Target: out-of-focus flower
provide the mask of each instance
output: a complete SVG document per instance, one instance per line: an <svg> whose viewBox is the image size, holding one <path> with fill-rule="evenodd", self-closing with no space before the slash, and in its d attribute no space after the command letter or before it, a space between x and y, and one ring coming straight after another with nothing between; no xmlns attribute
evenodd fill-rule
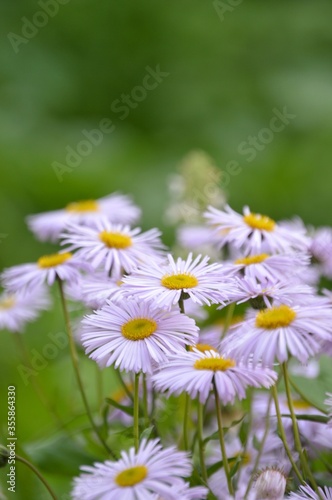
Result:
<svg viewBox="0 0 332 500"><path fill-rule="evenodd" d="M22 290L15 293L3 292L0 296L0 329L6 329L15 332L22 332L26 323L33 321L37 318L40 312L40 311L49 309L51 303L48 291L45 286L41 286L28 291Z"/></svg>
<svg viewBox="0 0 332 500"><path fill-rule="evenodd" d="M97 220L105 217L114 224L132 224L137 222L140 216L140 209L134 205L131 199L127 196L115 193L97 200L85 200L68 204L65 209L47 212L29 216L27 220L28 225L37 238L43 241L51 241L56 242L69 222L85 225L89 225Z"/></svg>

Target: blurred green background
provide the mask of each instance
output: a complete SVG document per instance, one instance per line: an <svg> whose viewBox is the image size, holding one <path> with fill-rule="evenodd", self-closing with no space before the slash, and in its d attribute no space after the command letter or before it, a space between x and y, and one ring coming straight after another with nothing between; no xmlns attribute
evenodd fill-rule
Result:
<svg viewBox="0 0 332 500"><path fill-rule="evenodd" d="M273 1L245 0L234 7L231 0L216 4L199 0L163 1L123 1L52 0L56 14L40 16L42 0L1 0L0 12L1 40L0 120L1 212L0 234L1 268L36 259L47 247L36 242L26 228L24 218L29 214L63 207L72 200L99 197L114 191L129 192L143 209L143 227L160 226L170 242L173 232L162 222L167 199L166 181L183 157L192 149L204 149L223 170L232 159L239 163L242 173L232 177L227 189L230 204L238 210L247 202L253 209L281 219L298 214L308 223L318 225L330 224L332 170L330 156L332 125L332 32L331 27L332 3L324 0ZM16 355L11 336L4 331L0 340L1 389L3 401L8 384L18 384L18 427L23 451L27 452L31 442L51 436L55 429L31 388L23 385L14 362ZM68 483L82 461L81 450L65 440L47 449L48 459L35 444L32 452L37 464L46 471L59 493L68 491ZM69 419L81 401L73 393L75 384L61 376L69 361L64 351L38 375L39 382L53 394L60 414ZM95 129L105 117L113 121L114 129L80 163L59 182L52 166L55 161L64 164L67 146L74 148L85 138L81 131ZM253 161L239 151L239 145L269 125L275 109L285 109L297 116L257 152ZM122 119L112 103L141 84L147 73L146 67L155 68L170 74ZM40 321L27 329L28 348L42 349L48 333L63 331L62 319L57 307L54 313L46 313ZM20 499L42 499L48 497L30 474L18 466L21 479L17 494ZM25 28L29 23L46 25L38 28ZM89 381L91 366L87 363L85 375ZM69 457L65 465L60 462L65 453ZM70 447L64 454L62 446Z"/></svg>

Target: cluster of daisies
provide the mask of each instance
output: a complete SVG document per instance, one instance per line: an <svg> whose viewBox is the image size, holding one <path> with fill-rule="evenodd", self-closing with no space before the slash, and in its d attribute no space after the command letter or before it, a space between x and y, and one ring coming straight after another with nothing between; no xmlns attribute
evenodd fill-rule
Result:
<svg viewBox="0 0 332 500"><path fill-rule="evenodd" d="M251 212L247 206L240 215L227 206L222 210L211 207L204 213L205 226L183 226L177 235L183 251L178 258L168 252L157 229L142 232L136 225L141 212L126 195L114 194L99 200L88 200L69 204L65 209L31 216L26 221L38 240L61 244L56 254L40 256L35 262L6 269L2 274L3 294L0 298L0 327L21 334L26 323L35 320L39 312L51 306L47 288L58 282L67 300L82 303L86 312L76 331L76 343L103 371L112 368L120 377L124 390L111 395L118 406L108 414L109 439L115 426L133 427L134 446L105 461L82 467L82 474L73 481L73 500L133 500L250 499L332 499L332 489L323 482L331 471L332 413L332 395L328 393L318 409L311 401L311 395L297 388L292 376L318 377L320 355L332 356L332 293L320 288L321 278L332 278L332 229L307 229L300 220L279 223L266 216ZM172 399L177 402L167 426L160 425ZM148 437L138 438L144 427L150 429ZM196 252L201 244L206 250L206 256ZM218 256L213 263L209 255Z"/></svg>

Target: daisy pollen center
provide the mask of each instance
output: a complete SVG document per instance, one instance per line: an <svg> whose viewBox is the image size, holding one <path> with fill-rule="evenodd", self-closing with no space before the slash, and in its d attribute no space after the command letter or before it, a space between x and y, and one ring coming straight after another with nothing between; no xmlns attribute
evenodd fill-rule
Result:
<svg viewBox="0 0 332 500"><path fill-rule="evenodd" d="M263 230L266 231L271 232L274 230L275 226L275 221L267 216L258 214L251 213L246 215L245 215L243 219L246 224L253 229Z"/></svg>
<svg viewBox="0 0 332 500"><path fill-rule="evenodd" d="M115 481L118 486L123 487L128 487L133 486L143 481L147 477L148 471L147 466L135 466L124 470L115 477Z"/></svg>
<svg viewBox="0 0 332 500"><path fill-rule="evenodd" d="M264 254L260 254L247 257L243 258L240 258L235 261L235 264L248 266L254 264L258 264L264 262L269 256L268 254L262 253Z"/></svg>
<svg viewBox="0 0 332 500"><path fill-rule="evenodd" d="M213 350L213 351L217 352L217 350L212 346L208 344L199 343L189 347L189 351L192 351L193 353L194 349L195 349L203 353L207 351Z"/></svg>
<svg viewBox="0 0 332 500"><path fill-rule="evenodd" d="M235 366L236 365L235 361L229 358L222 358L216 357L218 358L205 358L199 359L195 362L194 367L195 369L200 370L221 371L225 371Z"/></svg>
<svg viewBox="0 0 332 500"><path fill-rule="evenodd" d="M269 308L271 309L265 309L259 312L256 317L256 327L271 330L278 328L285 327L289 326L296 318L296 313L293 309L286 305L280 305L280 306Z"/></svg>
<svg viewBox="0 0 332 500"><path fill-rule="evenodd" d="M102 231L99 235L100 240L109 248L122 249L128 248L128 247L132 246L132 240L130 236L121 233L105 231Z"/></svg>
<svg viewBox="0 0 332 500"><path fill-rule="evenodd" d="M192 275L183 273L184 274L180 274L168 275L164 276L161 281L161 284L165 287L172 290L178 290L197 287L198 281L196 277Z"/></svg>
<svg viewBox="0 0 332 500"><path fill-rule="evenodd" d="M121 331L122 335L127 339L133 341L137 341L142 340L151 336L157 329L157 323L153 320L145 318L138 318L129 321L123 325L122 324Z"/></svg>
<svg viewBox="0 0 332 500"><path fill-rule="evenodd" d="M5 298L1 299L0 300L0 310L8 310L12 308L15 304L15 300L14 296L6 296Z"/></svg>
<svg viewBox="0 0 332 500"><path fill-rule="evenodd" d="M68 252L64 253L61 253L48 255L40 257L37 262L38 266L42 269L55 267L64 263L70 259L72 258L72 254Z"/></svg>
<svg viewBox="0 0 332 500"><path fill-rule="evenodd" d="M293 400L293 405L296 410L307 410L313 407L307 402L303 400L299 399L297 400Z"/></svg>
<svg viewBox="0 0 332 500"><path fill-rule="evenodd" d="M96 200L82 200L82 201L74 202L67 205L65 209L66 211L78 213L87 212L96 212L99 210L99 206Z"/></svg>

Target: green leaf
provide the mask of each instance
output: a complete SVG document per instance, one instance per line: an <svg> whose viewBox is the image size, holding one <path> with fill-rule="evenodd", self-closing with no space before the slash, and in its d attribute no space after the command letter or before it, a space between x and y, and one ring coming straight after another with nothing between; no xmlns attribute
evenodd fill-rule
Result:
<svg viewBox="0 0 332 500"><path fill-rule="evenodd" d="M216 431L214 433L204 439L203 442L205 444L212 440L218 440L219 438L219 433L220 432ZM225 433L230 429L235 426L242 422L245 417L245 415L243 415L240 420L234 421L233 421L231 425L228 427L226 427L223 429Z"/></svg>
<svg viewBox="0 0 332 500"><path fill-rule="evenodd" d="M128 406L123 405L114 400L110 398L105 398L106 403L122 411L128 415L133 416L133 408Z"/></svg>
<svg viewBox="0 0 332 500"><path fill-rule="evenodd" d="M208 477L209 477L223 467L223 461L220 461L207 468L207 473ZM238 457L231 457L227 459L228 463L230 463L236 461Z"/></svg>
<svg viewBox="0 0 332 500"><path fill-rule="evenodd" d="M151 426L147 428L141 433L140 438L141 440L145 438L145 439L149 439L154 429L154 426Z"/></svg>
<svg viewBox="0 0 332 500"><path fill-rule="evenodd" d="M300 415L296 415L296 419L298 420L302 420L315 422L322 423L327 423L329 419L329 417L328 416L318 415L314 415L302 414ZM281 417L291 418L291 415L287 414L282 414Z"/></svg>

